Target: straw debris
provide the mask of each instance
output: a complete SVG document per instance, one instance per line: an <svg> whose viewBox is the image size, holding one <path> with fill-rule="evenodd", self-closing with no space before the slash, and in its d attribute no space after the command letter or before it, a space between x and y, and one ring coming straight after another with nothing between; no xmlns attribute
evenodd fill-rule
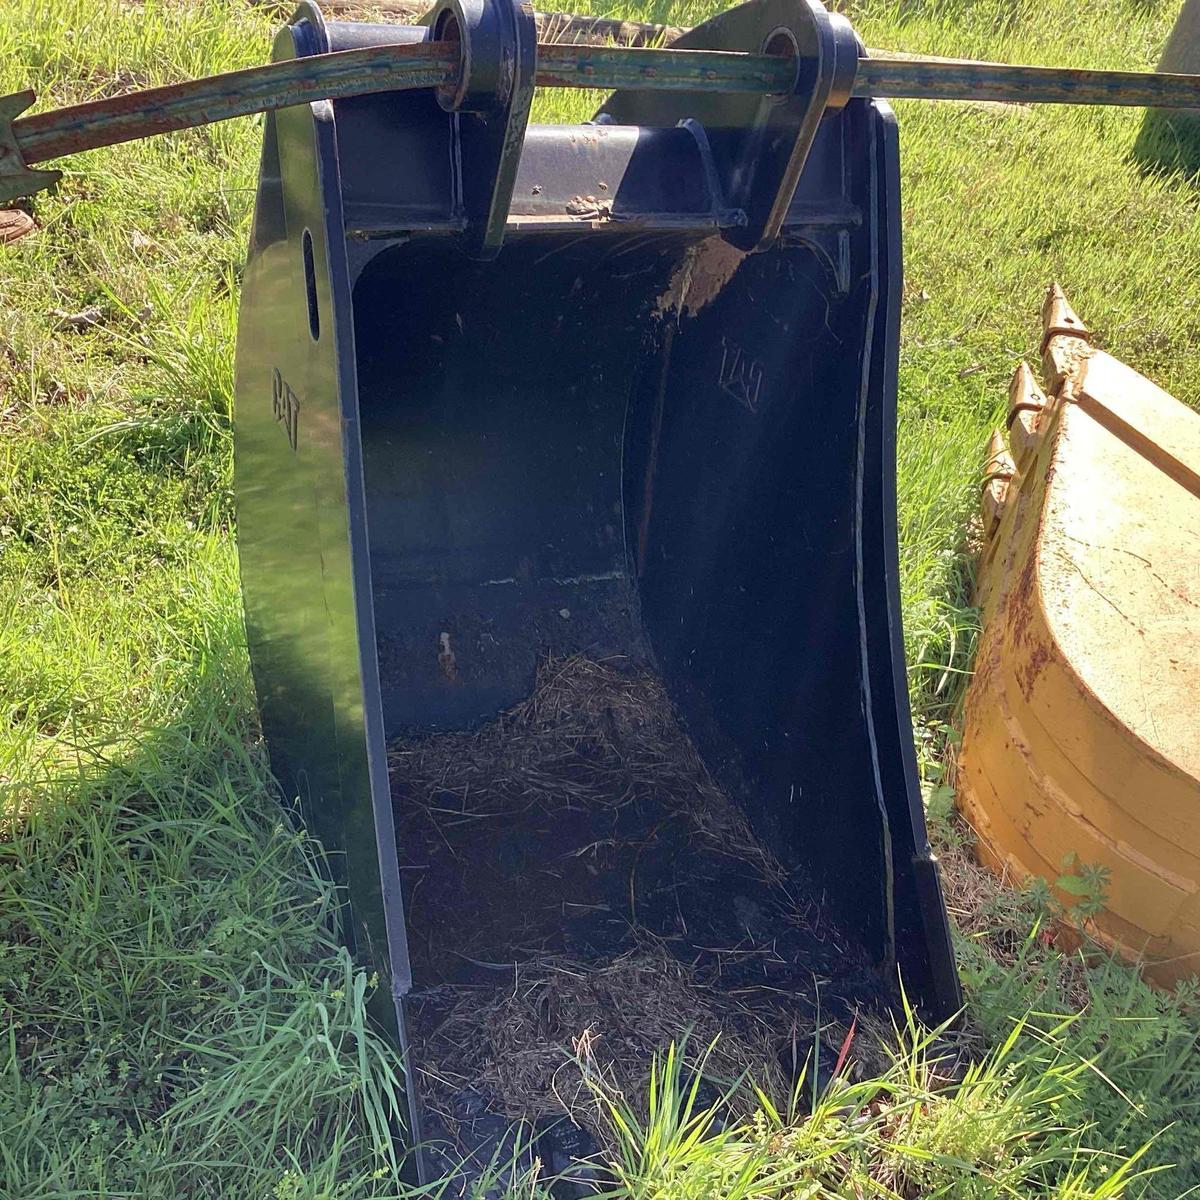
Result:
<svg viewBox="0 0 1200 1200"><path fill-rule="evenodd" d="M434 1130L469 1153L479 1141L479 1116L532 1120L565 1114L603 1143L596 1085L637 1106L654 1052L684 1037L697 1061L715 1043L704 1067L713 1102L745 1077L785 1097L815 1048L829 1067L855 1015L861 1033L873 1002L886 1000L871 964L823 915L819 899L794 870L786 870L710 776L653 672L627 659L594 660L578 655L541 664L532 695L478 730L411 737L392 746L391 761L416 989L410 1005L413 1061ZM873 1036L858 1037L854 1057L878 1058Z"/></svg>

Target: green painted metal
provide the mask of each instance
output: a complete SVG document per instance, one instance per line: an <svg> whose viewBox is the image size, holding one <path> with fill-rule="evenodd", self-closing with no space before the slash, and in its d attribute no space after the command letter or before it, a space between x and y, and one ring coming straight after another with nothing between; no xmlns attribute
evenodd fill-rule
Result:
<svg viewBox="0 0 1200 1200"><path fill-rule="evenodd" d="M23 148L15 134L15 119L34 102L35 94L29 90L0 97L0 202L39 191L52 186L62 175L56 170L47 171L31 169L22 152Z"/></svg>

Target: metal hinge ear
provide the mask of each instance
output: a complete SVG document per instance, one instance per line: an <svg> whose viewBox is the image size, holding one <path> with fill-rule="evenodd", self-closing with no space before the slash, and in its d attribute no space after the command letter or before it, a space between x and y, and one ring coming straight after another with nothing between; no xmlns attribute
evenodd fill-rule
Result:
<svg viewBox="0 0 1200 1200"><path fill-rule="evenodd" d="M61 171L33 169L26 165L13 128L13 121L35 101L35 94L31 89L0 97L0 205L27 196L50 187L61 179Z"/></svg>

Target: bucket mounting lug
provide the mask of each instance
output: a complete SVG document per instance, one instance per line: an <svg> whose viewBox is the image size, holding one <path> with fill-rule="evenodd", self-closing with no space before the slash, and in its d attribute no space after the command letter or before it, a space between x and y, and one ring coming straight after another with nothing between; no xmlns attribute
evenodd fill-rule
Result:
<svg viewBox="0 0 1200 1200"><path fill-rule="evenodd" d="M461 237L467 254L482 261L497 256L502 243L534 91L537 52L534 13L527 0L440 0L428 17L433 41L458 43L461 66L456 81L436 90L439 104L453 115L453 144L454 184L465 225Z"/></svg>
<svg viewBox="0 0 1200 1200"><path fill-rule="evenodd" d="M773 246L779 235L825 112L842 108L851 100L862 46L848 21L814 0L753 0L718 15L672 42L673 48L729 51L787 57L795 61L794 81L788 91L765 95L729 93L621 91L611 96L599 118L621 124L671 125L685 123L705 129L725 208L746 214L722 230L726 240L741 250L756 251Z"/></svg>

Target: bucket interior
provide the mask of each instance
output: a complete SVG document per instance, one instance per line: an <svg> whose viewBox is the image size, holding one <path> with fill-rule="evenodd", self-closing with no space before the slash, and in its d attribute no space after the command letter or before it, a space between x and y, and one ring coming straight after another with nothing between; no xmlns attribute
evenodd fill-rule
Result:
<svg viewBox="0 0 1200 1200"><path fill-rule="evenodd" d="M720 1029L781 1030L768 1053L800 1065L816 1008L843 1013L885 997L871 945L885 884L881 824L866 756L829 750L856 741L861 713L852 490L858 429L853 411L829 421L830 403L856 390L859 354L839 351L826 268L811 250L797 245L744 259L720 242L596 234L513 238L495 263L472 263L440 243L415 241L380 252L360 275L353 301L377 644L413 978L409 1025L420 1072L422 1052L439 1059L436 1081L448 1082L447 1053L479 1031L462 1028L463 1001L483 1012L522 978L585 1021L563 978L646 969L647 953L671 976L682 970L715 995ZM443 1130L470 1111L489 1071L473 1062L428 1107ZM859 870L860 921L834 917L821 866Z"/></svg>
<svg viewBox="0 0 1200 1200"><path fill-rule="evenodd" d="M390 734L470 728L530 693L538 658L587 650L592 655L645 653L627 543L622 481L623 441L629 397L648 359L646 307L666 285L671 265L660 249L600 254L583 239L570 242L525 241L506 250L497 264L472 263L437 241L401 247L375 258L356 286L354 306L373 589L385 724Z"/></svg>

